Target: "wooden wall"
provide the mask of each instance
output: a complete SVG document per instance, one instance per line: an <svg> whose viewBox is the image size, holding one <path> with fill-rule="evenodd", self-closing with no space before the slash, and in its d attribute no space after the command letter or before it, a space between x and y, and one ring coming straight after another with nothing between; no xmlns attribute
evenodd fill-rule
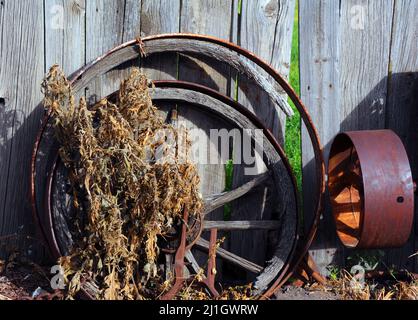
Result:
<svg viewBox="0 0 418 320"><path fill-rule="evenodd" d="M287 77L289 71L291 40L295 0L2 0L0 5L0 251L5 254L16 249L39 257L42 253L32 216L29 195L30 160L32 148L43 111L39 104L42 98L40 84L50 65L58 63L68 75L93 59L117 45L140 36L176 32L189 32L211 35L232 41L250 49L271 63ZM179 56L175 54L164 54L149 59L141 66L152 79L179 79L199 82L234 97L265 119L278 138L283 140L284 119L264 112L268 99L247 79L241 78L225 66L192 57ZM225 191L225 171L223 165L199 166L203 194ZM114 70L89 85L86 95L90 99L96 99L111 92L119 86L122 71ZM179 121L191 128L197 126L209 132L207 121L179 106ZM242 182L239 177L234 177L234 185ZM250 86L251 95L246 95ZM264 37L268 34L268 42Z"/></svg>
<svg viewBox="0 0 418 320"><path fill-rule="evenodd" d="M32 147L42 114L40 84L45 73L52 64L59 63L68 75L89 61L117 45L138 36L172 32L191 32L212 35L232 41L254 52L270 63L286 77L289 72L291 40L295 0L52 0L1 0L0 5L0 252L6 253L16 249L27 250L29 254L42 252L37 240L36 227L32 219L29 198L29 166ZM392 128L400 135L407 147L415 176L418 177L418 109L417 105L418 85L418 2L413 0L299 0L301 95L320 133L326 158L333 137L340 131L357 129ZM198 81L232 96L258 114L268 125L280 140L284 140L284 118L261 107L270 104L267 98L251 86L251 82L224 66L217 64L209 66L205 60L169 54L149 59L142 67L152 79L180 79ZM351 254L343 249L336 238L328 204L312 252L323 271L330 264L344 264L345 257ZM303 173L305 222L311 217L312 201L310 187L315 178L310 145L305 130L303 130ZM401 249L386 251L385 263L418 268L418 263L407 256L418 250L418 222L407 246ZM217 165L198 168L204 180L202 187L205 193L224 191L225 185L225 171ZM120 74L116 69L90 85L86 93L88 97L99 97L118 87ZM198 125L205 129L205 122L181 110L179 119L190 127ZM241 184L240 168L234 168L233 186ZM252 210L251 204L241 209L238 200L236 206L243 212Z"/></svg>
<svg viewBox="0 0 418 320"><path fill-rule="evenodd" d="M418 2L413 0L383 0L379 1L347 0L342 1L326 0L307 1L301 0L299 13L300 29L300 50L301 96L308 109L319 132L324 148L324 154L327 160L330 144L334 136L340 131L389 128L398 133L406 146L412 166L414 178L418 176L418 28L416 17L418 13ZM334 226L328 204L322 218L318 236L311 252L324 272L328 264L343 265L346 257L356 253L344 250L336 238ZM389 267L406 267L411 270L418 267L417 259L407 257L418 250L418 218L416 224L407 246L402 248L385 251L383 262ZM312 164L312 152L305 129L303 135L303 150L304 202L305 216L308 220L312 201L310 189L314 175Z"/></svg>

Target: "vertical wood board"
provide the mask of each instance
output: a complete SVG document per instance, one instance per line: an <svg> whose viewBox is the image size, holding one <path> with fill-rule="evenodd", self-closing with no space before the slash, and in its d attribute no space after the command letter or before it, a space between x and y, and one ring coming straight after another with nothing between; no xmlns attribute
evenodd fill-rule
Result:
<svg viewBox="0 0 418 320"><path fill-rule="evenodd" d="M0 133L0 236L10 235L9 241L3 242L0 251L7 254L16 249L32 258L40 241L27 240L26 235L35 235L35 226L32 220L29 189L30 159L35 136L40 124L41 108L37 107L41 99L40 86L44 72L44 7L42 1L15 1L3 0L0 5Z"/></svg>

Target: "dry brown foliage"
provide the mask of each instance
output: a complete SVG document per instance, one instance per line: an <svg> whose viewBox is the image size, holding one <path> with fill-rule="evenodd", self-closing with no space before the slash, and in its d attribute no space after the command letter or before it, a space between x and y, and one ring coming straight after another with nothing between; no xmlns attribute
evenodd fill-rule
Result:
<svg viewBox="0 0 418 320"><path fill-rule="evenodd" d="M69 287L68 296L73 297L79 291L82 278L93 279L100 288L100 299L140 299L155 298L166 287L158 269L159 241L182 216L183 210L188 210L190 216L201 214L202 202L198 189L199 179L196 168L188 159L189 141L183 150L168 144L165 136L161 136L162 131L173 135L173 141L178 141L179 130L165 123L152 104L147 78L136 68L120 86L118 100L115 104L105 99L90 107L82 97L76 106L70 83L58 66L53 66L43 82L44 106L53 114L56 136L61 145L59 155L69 171L74 203L79 215L75 245L70 255L60 259ZM164 155L157 158L157 153Z"/></svg>
<svg viewBox="0 0 418 320"><path fill-rule="evenodd" d="M355 279L348 271L342 270L341 272L341 276L338 280L330 281L327 286L322 288L322 289L336 292L343 300L418 300L418 282L416 281L407 282L403 281L398 281L394 278L392 282L386 284L378 283L368 280L362 283Z"/></svg>

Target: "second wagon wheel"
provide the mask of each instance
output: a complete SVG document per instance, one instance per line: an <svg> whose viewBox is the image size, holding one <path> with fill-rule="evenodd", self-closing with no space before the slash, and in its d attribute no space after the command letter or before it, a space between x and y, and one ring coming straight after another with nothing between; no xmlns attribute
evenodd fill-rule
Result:
<svg viewBox="0 0 418 320"><path fill-rule="evenodd" d="M180 223L178 228L167 245L162 247L162 261L167 268L176 273L173 288L162 297L173 299L186 285L186 278L190 278L206 269L201 282L215 298L221 289L230 286L253 284L253 295L257 296L269 289L286 266L290 259L297 239L297 211L295 183L281 148L270 132L263 127L259 120L234 101L207 88L188 83L172 82L155 82L156 88L153 94L153 101L162 106L174 103L183 103L183 106L200 113L209 123L215 117L226 122L224 126L250 130L263 129L263 137L257 139L254 131L249 133L254 144L262 143L262 156L268 171L255 177L249 182L231 191L220 194L206 196L202 220L188 220L187 214L183 219L189 223ZM58 256L67 254L72 246L73 231L70 225L75 213L72 207L71 196L65 192L68 182L64 166L54 157L48 181L47 200L46 207L53 239L51 239ZM272 202L272 212L267 216L258 216L256 212L253 220L239 220L235 221L211 220L210 212L240 197L251 197L251 192L261 185L269 184L269 197L268 202ZM261 230L265 235L262 242L256 244L263 253L263 263L259 264L230 250L226 247L217 247L218 233L225 232L244 231L250 233L254 230ZM217 272L217 263L222 261L233 266L234 276L225 277ZM206 253L205 259L195 257L199 250ZM203 230L209 233L208 238L201 236ZM250 235L246 240L249 246L253 240ZM240 278L241 270L245 271L244 276ZM249 281L247 273L253 275ZM167 262L163 258L171 257Z"/></svg>

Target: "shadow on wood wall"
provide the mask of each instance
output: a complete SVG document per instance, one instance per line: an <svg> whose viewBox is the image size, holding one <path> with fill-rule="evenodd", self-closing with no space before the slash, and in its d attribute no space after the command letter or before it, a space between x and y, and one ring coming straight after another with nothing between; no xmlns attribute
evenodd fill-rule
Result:
<svg viewBox="0 0 418 320"><path fill-rule="evenodd" d="M407 151L411 166L413 178L418 180L418 72L394 73L390 78L385 77L375 87L341 123L341 131L381 129L383 128L390 129L397 133L401 139ZM326 197L325 208L316 239L311 249L324 251L332 257L325 262L331 265L342 266L347 265L347 257L358 255L368 256L380 254L375 250L345 249L337 238L335 226L331 212L327 192ZM403 268L418 271L418 257L409 257L418 250L418 213L417 198L415 194L415 220L408 243L404 247L384 250L382 261L387 267ZM315 172L315 163L311 161L306 165L304 170ZM382 97L382 89L388 88L385 101L379 101L376 97ZM311 204L305 202L304 209L309 220ZM325 154L329 154L331 142L324 146ZM313 183L304 181L305 189ZM365 117L369 117L367 121L362 121ZM330 252L336 248L334 255ZM363 123L368 123L367 128Z"/></svg>
<svg viewBox="0 0 418 320"><path fill-rule="evenodd" d="M7 176L2 178L3 187L7 188L6 193L15 192L16 194L11 196L14 201L11 205L18 205L23 206L23 213L17 217L12 221L5 221L6 214L1 223L3 232L0 236L0 258L4 258L8 255L15 252L30 259L36 259L36 257L43 256L44 246L42 236L38 231L32 212L30 197L30 163L26 162L18 164L15 163L22 159L30 159L32 150L29 146L33 146L36 137L32 133L37 131L34 125L39 124L37 127L40 127L40 120L43 110L43 106L39 105L33 110L29 116L24 117L24 111L19 109L13 110L8 110L7 106L8 98L0 98L4 103L0 109L0 123L2 123L0 137L7 137L7 139L0 140L0 166L8 166ZM19 148L19 159L9 159L8 157L11 152L12 148ZM13 145L20 141L25 141L25 146ZM4 212L8 212L7 203L3 203L4 207ZM10 170L14 170L13 175L13 182L10 176ZM15 191L19 188L19 192Z"/></svg>

